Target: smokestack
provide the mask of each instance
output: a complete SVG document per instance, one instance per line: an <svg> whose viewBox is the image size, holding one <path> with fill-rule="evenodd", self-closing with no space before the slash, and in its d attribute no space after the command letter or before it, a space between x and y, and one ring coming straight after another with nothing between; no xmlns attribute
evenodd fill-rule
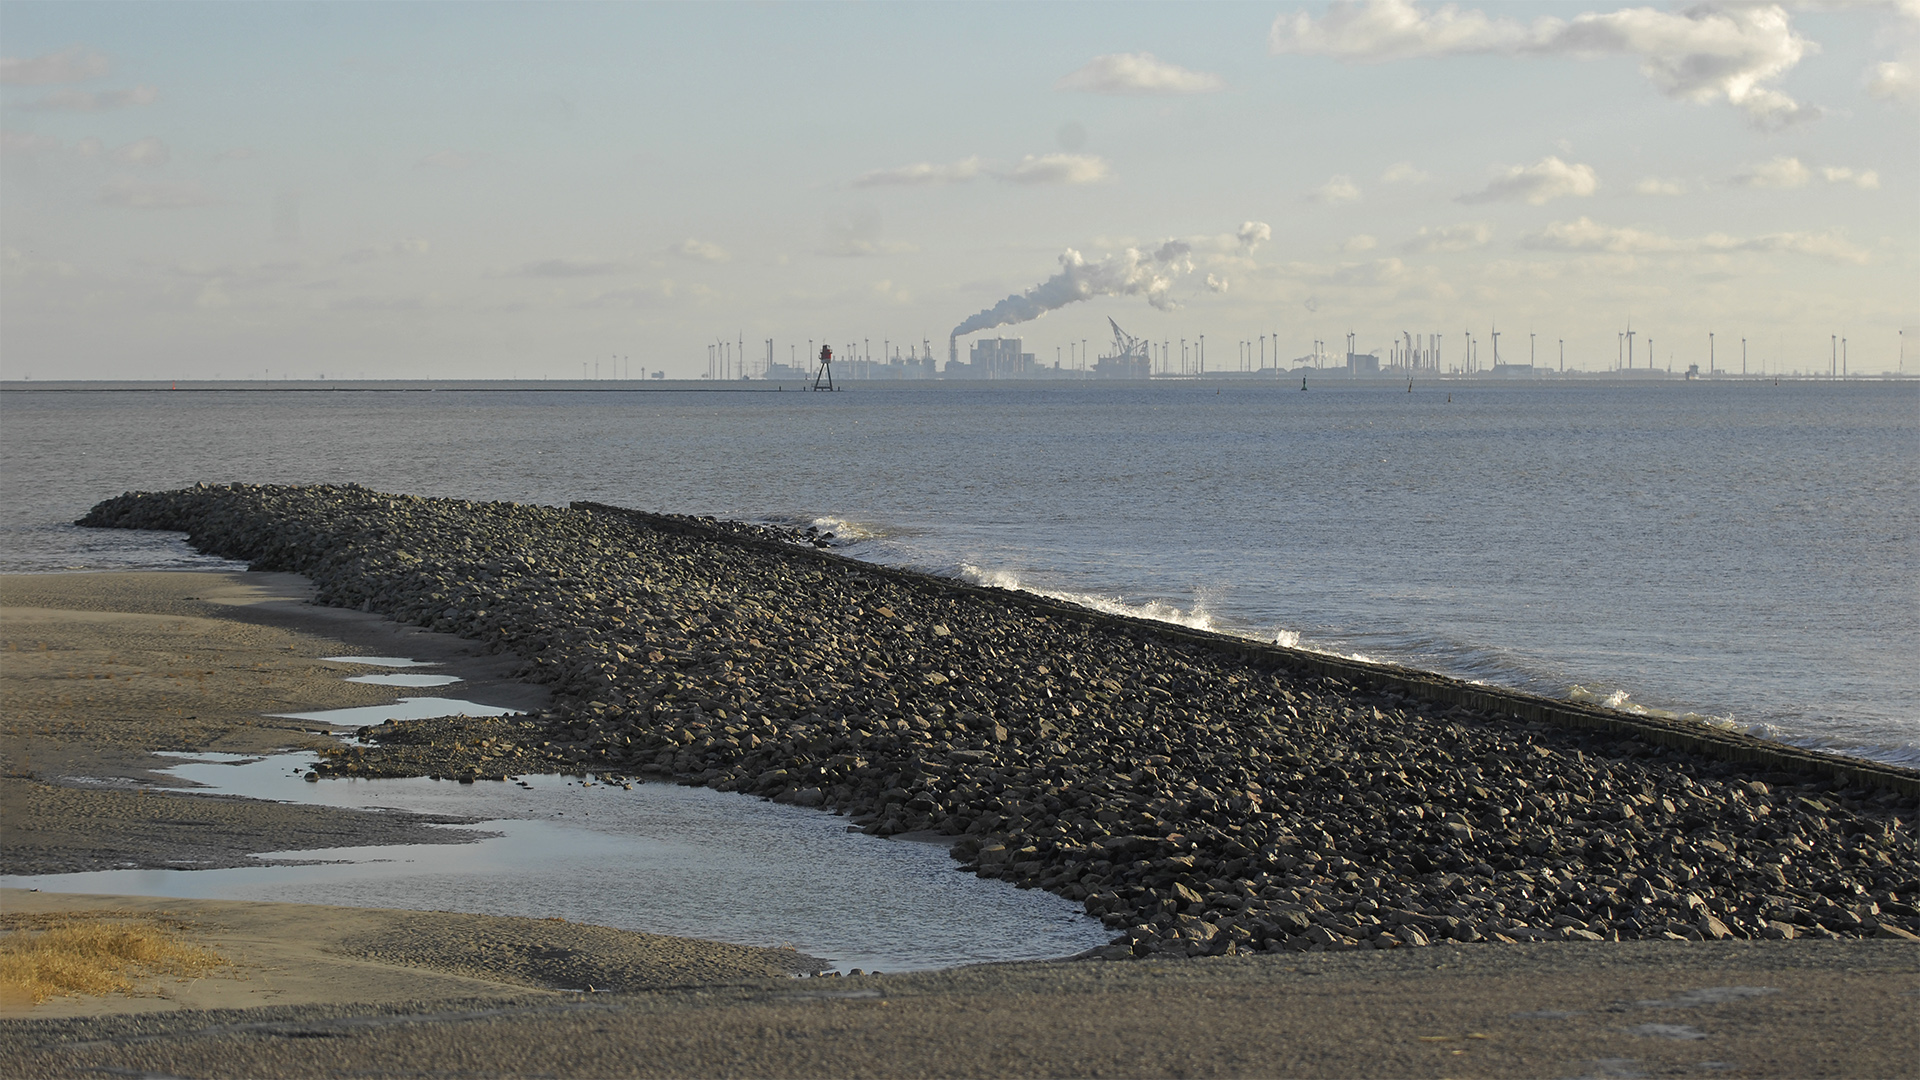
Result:
<svg viewBox="0 0 1920 1080"><path fill-rule="evenodd" d="M957 365L957 340L958 334L950 335L950 343L949 366Z"/></svg>

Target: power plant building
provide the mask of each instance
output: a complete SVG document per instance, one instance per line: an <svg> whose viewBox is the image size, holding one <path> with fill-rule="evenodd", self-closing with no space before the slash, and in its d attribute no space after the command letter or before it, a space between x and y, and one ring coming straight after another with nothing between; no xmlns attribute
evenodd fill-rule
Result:
<svg viewBox="0 0 1920 1080"><path fill-rule="evenodd" d="M1023 341L1018 338L978 339L971 343L968 362L962 363L950 357L945 373L946 378L1003 379L1025 379L1039 377L1034 355L1022 351Z"/></svg>

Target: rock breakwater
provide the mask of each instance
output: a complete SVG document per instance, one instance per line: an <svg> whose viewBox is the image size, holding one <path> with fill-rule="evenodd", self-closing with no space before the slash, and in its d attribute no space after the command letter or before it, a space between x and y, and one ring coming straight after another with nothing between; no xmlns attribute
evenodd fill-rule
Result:
<svg viewBox="0 0 1920 1080"><path fill-rule="evenodd" d="M874 834L937 829L975 872L1074 898L1120 934L1102 955L1195 954L1560 939L1878 936L1920 940L1913 797L1802 772L1717 758L1612 732L1574 729L1372 691L1266 654L1058 604L1042 604L816 552L809 535L579 504L566 509L388 495L357 487L204 486L107 499L81 525L186 531L197 549L312 578L317 602L380 612L524 658L524 677L552 684L556 707L538 716L428 721L375 728L319 769L326 774L492 776L544 769L665 777L843 812Z"/></svg>

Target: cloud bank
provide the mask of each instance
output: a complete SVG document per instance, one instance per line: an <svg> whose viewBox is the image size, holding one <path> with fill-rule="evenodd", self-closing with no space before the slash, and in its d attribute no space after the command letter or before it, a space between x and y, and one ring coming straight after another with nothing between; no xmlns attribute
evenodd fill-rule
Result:
<svg viewBox="0 0 1920 1080"><path fill-rule="evenodd" d="M1069 185L1098 183L1111 177L1111 167L1099 156L1067 153L1049 153L1042 155L1027 155L1013 167L990 172L998 179L1007 182L1030 185L1062 184ZM948 164L924 162L864 173L849 183L857 188L896 186L934 186L967 183L989 172L976 155Z"/></svg>
<svg viewBox="0 0 1920 1080"><path fill-rule="evenodd" d="M1553 155L1531 165L1511 167L1480 191L1460 196L1457 201L1467 204L1498 202L1524 202L1537 206L1556 198L1575 196L1590 197L1597 188L1597 178L1593 168L1584 164L1570 164Z"/></svg>
<svg viewBox="0 0 1920 1080"><path fill-rule="evenodd" d="M1326 56L1355 64L1465 55L1594 57L1613 54L1638 57L1643 75L1668 97L1702 103L1723 101L1743 111L1754 126L1772 131L1820 114L1767 85L1797 65L1812 45L1794 30L1788 12L1778 4L1698 5L1673 12L1644 7L1580 14L1568 21L1546 16L1527 24L1449 5L1430 10L1410 0L1336 0L1319 19L1306 12L1283 14L1273 22L1268 40L1271 53Z"/></svg>
<svg viewBox="0 0 1920 1080"><path fill-rule="evenodd" d="M1362 192L1348 175L1336 175L1331 177L1322 185L1306 196L1308 201L1331 205L1358 201L1362 196Z"/></svg>
<svg viewBox="0 0 1920 1080"><path fill-rule="evenodd" d="M96 51L77 45L61 51L32 58L0 57L0 85L47 85L78 82L107 75L111 69L108 59Z"/></svg>
<svg viewBox="0 0 1920 1080"><path fill-rule="evenodd" d="M215 205L220 201L195 183L175 184L141 180L123 175L113 179L103 186L98 195L97 201L105 205L142 209L175 209Z"/></svg>
<svg viewBox="0 0 1920 1080"><path fill-rule="evenodd" d="M1619 254L1678 254L1793 253L1841 263L1866 264L1870 255L1835 233L1783 232L1743 238L1716 232L1699 238L1680 238L1635 228L1608 226L1583 217L1571 222L1556 222L1520 240L1521 247L1535 250Z"/></svg>
<svg viewBox="0 0 1920 1080"><path fill-rule="evenodd" d="M666 248L668 253L683 258L706 263L724 263L731 259L730 253L717 244L692 238L688 238Z"/></svg>
<svg viewBox="0 0 1920 1080"><path fill-rule="evenodd" d="M1097 156L1060 153L1050 153L1043 155L1029 155L1001 177L1007 181L1023 184L1052 184L1075 185L1097 183L1110 177L1110 168L1105 160Z"/></svg>
<svg viewBox="0 0 1920 1080"><path fill-rule="evenodd" d="M1797 188L1806 186L1809 182L1811 174L1807 167L1795 157L1781 156L1766 162L1751 166L1733 178L1733 183L1739 186L1758 188Z"/></svg>
<svg viewBox="0 0 1920 1080"><path fill-rule="evenodd" d="M853 187L898 186L930 186L971 181L981 173L980 160L976 155L951 164L916 163L891 169L876 170L864 174L852 181Z"/></svg>
<svg viewBox="0 0 1920 1080"><path fill-rule="evenodd" d="M92 92L76 90L60 90L26 103L18 107L28 111L96 112L151 105L158 100L158 91L150 86L138 86L130 89Z"/></svg>
<svg viewBox="0 0 1920 1080"><path fill-rule="evenodd" d="M1416 235L1403 245L1403 251L1415 254L1441 252L1460 252L1483 247L1489 242L1493 234L1492 226L1484 222L1468 222L1435 228L1421 227Z"/></svg>
<svg viewBox="0 0 1920 1080"><path fill-rule="evenodd" d="M1142 52L1100 55L1055 83L1054 89L1112 95L1177 95L1218 92L1226 89L1226 81L1218 75L1192 71Z"/></svg>

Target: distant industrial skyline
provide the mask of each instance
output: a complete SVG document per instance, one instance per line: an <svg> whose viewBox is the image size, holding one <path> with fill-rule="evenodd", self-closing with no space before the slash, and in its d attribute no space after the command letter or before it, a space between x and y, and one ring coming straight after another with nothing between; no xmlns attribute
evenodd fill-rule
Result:
<svg viewBox="0 0 1920 1080"><path fill-rule="evenodd" d="M1209 369L1239 370L1325 352L1440 351L1443 369L1500 329L1502 359L1556 368L1611 370L1633 326L1637 363L1731 370L1728 349L1744 341L1750 371L1816 370L1845 337L1852 373L1892 371L1920 321L1920 3L1647 6L1603 4L1362 2L1265 5L245 5L8 3L0 77L0 378L583 377L603 363L681 378L744 373L772 347L782 363L807 339L967 355L972 339L1021 336L1039 366L1100 356L1111 316L1178 369L1180 341L1207 336Z"/></svg>

